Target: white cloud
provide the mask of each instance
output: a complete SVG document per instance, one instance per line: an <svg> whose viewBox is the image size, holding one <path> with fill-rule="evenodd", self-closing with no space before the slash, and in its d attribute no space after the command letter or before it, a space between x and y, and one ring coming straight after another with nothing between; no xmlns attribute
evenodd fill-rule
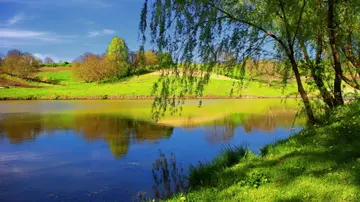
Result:
<svg viewBox="0 0 360 202"><path fill-rule="evenodd" d="M112 35L112 34L116 33L116 31L109 29L105 29L98 31L94 31L88 32L88 37L96 37L108 35Z"/></svg>
<svg viewBox="0 0 360 202"><path fill-rule="evenodd" d="M7 25L13 25L19 23L21 21L25 20L25 16L21 14L18 14L16 15L7 21Z"/></svg>
<svg viewBox="0 0 360 202"><path fill-rule="evenodd" d="M70 38L74 38L76 36L62 36L54 34L52 34L48 32L43 32L27 30L15 29L1 29L0 27L0 39L33 39L41 41L54 42L58 42L69 41Z"/></svg>
<svg viewBox="0 0 360 202"><path fill-rule="evenodd" d="M44 32L31 31L27 30L23 30L7 29L0 29L0 38L36 38L43 37L49 34L46 33Z"/></svg>

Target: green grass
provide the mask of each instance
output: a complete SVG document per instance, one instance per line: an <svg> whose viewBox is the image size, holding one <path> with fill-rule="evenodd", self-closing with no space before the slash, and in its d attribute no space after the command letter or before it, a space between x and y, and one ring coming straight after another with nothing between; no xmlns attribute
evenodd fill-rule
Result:
<svg viewBox="0 0 360 202"><path fill-rule="evenodd" d="M37 77L43 80L56 82L61 85L52 85L45 88L11 88L0 91L0 98L13 98L17 99L21 98L52 99L67 97L75 97L79 98L88 97L101 97L105 98L109 96L149 96L152 89L153 85L157 80L159 76L148 74L138 76L134 76L115 83L100 84L94 83L87 83L77 80L73 76L72 71L66 70L68 71L50 72L44 72L38 73ZM256 81L245 84L246 88L241 91L241 95L260 96L280 96L297 94L296 84L291 84L283 91L280 84L274 86L269 88L266 83ZM204 96L229 96L231 88L233 87L233 81L229 80L211 79L210 83L205 88ZM235 92L234 95L240 95Z"/></svg>
<svg viewBox="0 0 360 202"><path fill-rule="evenodd" d="M337 109L330 117L324 119L324 124L320 126L309 126L294 136L263 148L260 157L242 149L227 150L212 162L192 168L189 177L190 190L186 195L182 194L176 196L168 201L179 201L185 199L189 201L360 201L360 101Z"/></svg>

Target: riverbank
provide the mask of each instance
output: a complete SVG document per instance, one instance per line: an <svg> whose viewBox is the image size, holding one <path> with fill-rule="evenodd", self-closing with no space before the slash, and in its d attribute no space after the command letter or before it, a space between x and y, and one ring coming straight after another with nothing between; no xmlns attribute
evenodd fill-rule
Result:
<svg viewBox="0 0 360 202"><path fill-rule="evenodd" d="M127 96L115 95L109 96L105 95L101 96L86 96L82 97L82 96L77 97L67 96L60 96L42 97L38 97L30 95L31 96L25 97L27 96L21 97L0 97L0 100L154 100L155 96L138 95L140 96ZM212 95L208 95L206 96L185 96L182 98L189 99L200 99L198 100L205 99L296 99L300 97L296 96L253 96L249 95L239 96L230 96Z"/></svg>
<svg viewBox="0 0 360 202"><path fill-rule="evenodd" d="M339 108L327 118L323 118L323 124L319 126L309 126L297 134L284 141L279 141L272 145L265 146L261 151L260 156L255 155L243 149L234 149L225 151L211 162L199 165L191 169L189 177L190 191L185 195L178 195L168 201L177 201L186 199L186 201L360 201L360 102L356 102Z"/></svg>

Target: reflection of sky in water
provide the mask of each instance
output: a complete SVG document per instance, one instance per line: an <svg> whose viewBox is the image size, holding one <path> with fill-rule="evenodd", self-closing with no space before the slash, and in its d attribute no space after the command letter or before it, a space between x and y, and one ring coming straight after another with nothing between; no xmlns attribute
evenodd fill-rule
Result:
<svg viewBox="0 0 360 202"><path fill-rule="evenodd" d="M148 197L152 195L152 188L153 182L151 171L154 160L159 157L159 150L166 154L174 153L178 162L185 168L190 164L195 164L199 161L210 161L222 148L232 145L245 145L256 154L263 145L285 138L291 133L288 129L278 128L269 133L254 130L247 135L242 127L237 127L233 137L228 140L221 142L209 143L209 126L191 129L175 128L170 138L165 138L155 141L131 141L127 153L123 158L116 160L110 150L107 141L100 139L89 142L70 130L64 131L58 130L50 135L41 134L33 141L16 144L9 143L6 139L2 141L0 148L0 202L9 199L21 201L32 200L51 200L50 193L59 200L110 200L121 199L125 201L135 199L138 191L147 192Z"/></svg>

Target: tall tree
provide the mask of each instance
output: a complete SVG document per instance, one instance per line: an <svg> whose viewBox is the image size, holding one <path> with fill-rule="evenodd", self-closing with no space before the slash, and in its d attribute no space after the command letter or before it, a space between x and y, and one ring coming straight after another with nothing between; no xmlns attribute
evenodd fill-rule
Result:
<svg viewBox="0 0 360 202"><path fill-rule="evenodd" d="M118 67L123 70L126 75L129 75L131 70L129 64L129 59L130 61L129 55L129 51L124 39L118 37L114 37L111 41L108 47L106 57L107 57L111 60L117 63Z"/></svg>
<svg viewBox="0 0 360 202"><path fill-rule="evenodd" d="M329 41L333 58L334 64L335 75L334 84L334 91L335 101L336 105L340 105L344 104L344 102L342 96L341 84L343 75L343 71L342 69L338 47L336 43L335 28L335 17L334 4L334 0L328 0L328 19L327 17L328 23Z"/></svg>

